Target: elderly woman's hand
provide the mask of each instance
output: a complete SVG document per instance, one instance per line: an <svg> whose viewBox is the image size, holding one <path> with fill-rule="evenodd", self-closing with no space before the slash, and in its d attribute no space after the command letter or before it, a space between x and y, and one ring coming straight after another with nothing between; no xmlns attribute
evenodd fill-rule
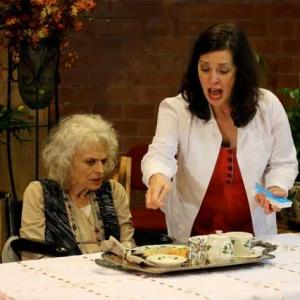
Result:
<svg viewBox="0 0 300 300"><path fill-rule="evenodd" d="M281 209L271 204L269 200L264 196L266 195L262 193L260 194L256 194L255 198L257 202L264 210L265 214L270 214L273 212L277 212L281 210ZM287 197L288 193L287 191L277 186L272 186L267 189L275 196L282 197Z"/></svg>
<svg viewBox="0 0 300 300"><path fill-rule="evenodd" d="M160 173L159 173L152 175L149 180L149 187L146 193L146 206L147 208L156 209L164 206L165 202L165 198L171 188L171 182L169 178L168 178L164 175Z"/></svg>

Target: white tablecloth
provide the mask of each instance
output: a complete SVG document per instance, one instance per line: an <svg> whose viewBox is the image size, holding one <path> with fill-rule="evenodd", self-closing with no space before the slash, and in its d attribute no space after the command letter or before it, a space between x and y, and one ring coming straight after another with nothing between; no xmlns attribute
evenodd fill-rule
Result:
<svg viewBox="0 0 300 300"><path fill-rule="evenodd" d="M226 268L215 270L186 273L167 274L158 276L151 276L143 274L132 273L101 267L94 262L94 258L99 258L101 254L94 254L60 258L45 259L15 263L0 264L0 289L17 300L78 299L90 300L95 299L142 300L154 299L175 300L179 299L228 300L236 300L261 299L265 300L300 299L300 235L294 234L282 234L263 239L279 246L274 253L276 258L257 265L249 265L238 268Z"/></svg>

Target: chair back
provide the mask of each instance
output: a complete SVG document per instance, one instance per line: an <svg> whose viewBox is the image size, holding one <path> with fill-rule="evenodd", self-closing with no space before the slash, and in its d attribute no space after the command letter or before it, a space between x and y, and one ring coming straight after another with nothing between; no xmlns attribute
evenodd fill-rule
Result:
<svg viewBox="0 0 300 300"><path fill-rule="evenodd" d="M131 175L132 165L132 161L131 157L125 156L121 156L120 159L119 166L117 172L113 175L113 179L114 179L120 183L122 184L125 189L129 199L130 199L131 183Z"/></svg>
<svg viewBox="0 0 300 300"><path fill-rule="evenodd" d="M165 234L166 230L164 215L161 211L157 210L156 211L147 209L146 208L138 209L131 207L131 210L133 225L135 229L134 234L134 238L137 245L161 244L166 243L172 243L172 239ZM130 202L132 199L131 191L135 188L140 188L145 192L147 188L142 182L141 177L142 175L140 169L140 162L144 154L147 150L148 146L142 144L141 147L137 146L138 152L129 152L127 156L121 156L119 165L117 171L113 176L114 179L123 185L128 195ZM138 153L137 157L134 153ZM132 157L128 157L131 153Z"/></svg>
<svg viewBox="0 0 300 300"><path fill-rule="evenodd" d="M134 146L128 151L127 155L131 157L132 161L131 184L131 209L133 220L133 224L136 230L162 232L166 233L167 232L164 213L160 209L154 210L145 208L145 194L147 189L146 185L142 181L141 162L148 149L148 144L139 144Z"/></svg>
<svg viewBox="0 0 300 300"><path fill-rule="evenodd" d="M142 182L141 162L144 155L147 153L148 149L148 145L144 144L140 144L134 146L128 151L127 156L131 157L132 161L132 172L131 188L135 190L142 190L146 191L147 189L146 185Z"/></svg>

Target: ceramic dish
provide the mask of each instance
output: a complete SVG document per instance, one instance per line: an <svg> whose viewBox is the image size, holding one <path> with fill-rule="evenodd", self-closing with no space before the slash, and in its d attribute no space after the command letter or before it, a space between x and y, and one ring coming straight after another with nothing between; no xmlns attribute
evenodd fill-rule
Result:
<svg viewBox="0 0 300 300"><path fill-rule="evenodd" d="M163 255L174 255L178 256L187 257L188 255L188 246L184 245L168 244L165 244L161 245L150 245L137 247L133 249L132 250L133 255L141 255L139 256L147 257L151 255L158 255L156 254Z"/></svg>
<svg viewBox="0 0 300 300"><path fill-rule="evenodd" d="M246 255L233 256L236 258L243 258L247 259L254 258L260 258L258 257L262 256L262 251L257 250L253 249L252 249L250 253Z"/></svg>
<svg viewBox="0 0 300 300"><path fill-rule="evenodd" d="M146 258L146 260L153 263L157 266L164 267L171 267L180 265L188 260L186 258L182 256L174 255L170 255L164 254L166 255L157 254L155 255L151 255Z"/></svg>

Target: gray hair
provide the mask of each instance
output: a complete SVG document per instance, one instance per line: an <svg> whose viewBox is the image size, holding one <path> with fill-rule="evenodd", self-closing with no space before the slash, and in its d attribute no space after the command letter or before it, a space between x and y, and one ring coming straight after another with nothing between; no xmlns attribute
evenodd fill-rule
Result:
<svg viewBox="0 0 300 300"><path fill-rule="evenodd" d="M116 163L118 150L118 142L116 132L112 126L112 124L105 120L100 115L92 114L75 114L67 117L62 120L57 127L52 130L43 152L43 161L48 173L48 178L56 181L64 187L66 187L67 181L66 179L71 168L73 157L76 152L86 148L92 143L100 143L107 147L107 161L105 165L105 176L114 169Z"/></svg>

